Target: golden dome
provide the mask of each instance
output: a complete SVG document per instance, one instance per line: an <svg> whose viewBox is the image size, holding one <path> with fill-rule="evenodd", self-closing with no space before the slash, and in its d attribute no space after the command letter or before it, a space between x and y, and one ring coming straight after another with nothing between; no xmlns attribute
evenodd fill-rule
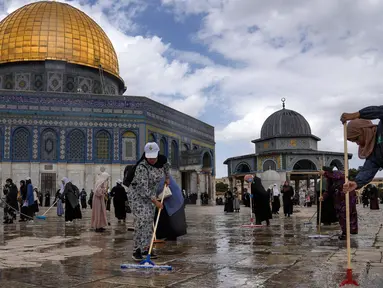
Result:
<svg viewBox="0 0 383 288"><path fill-rule="evenodd" d="M109 38L98 24L83 12L67 4L57 2L45 1L41 1L24 6L13 12L0 22L0 63L31 61L59 60L81 65L98 68L101 63L104 70L118 77L119 79L119 71L117 55Z"/></svg>

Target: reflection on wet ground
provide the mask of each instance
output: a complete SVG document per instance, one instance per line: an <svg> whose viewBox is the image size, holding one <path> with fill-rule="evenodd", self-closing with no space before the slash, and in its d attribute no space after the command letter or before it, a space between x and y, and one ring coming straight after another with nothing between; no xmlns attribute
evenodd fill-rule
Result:
<svg viewBox="0 0 383 288"><path fill-rule="evenodd" d="M249 222L249 208L242 207L241 213L223 214L223 206L211 207L187 206L188 235L181 237L177 243L173 242L157 245L158 262L174 266L173 272L138 270L128 270L124 271L119 268L121 263L131 263L133 233L126 230L131 224L131 215L127 224L120 224L111 217L111 225L104 234L93 233L90 228L90 210L83 210L83 219L75 224L65 225L64 219L57 217L53 211L49 211L47 220L37 220L32 224L18 223L4 226L0 223L0 287L87 287L92 288L121 287L183 287L187 288L220 287L311 287L338 287L340 282L345 278L346 264L345 242L338 240L336 236L331 239L311 239L307 236L317 233L315 225L304 225L317 208L297 208L293 217L287 219L279 215L273 219L270 227L251 229L239 227ZM382 258L383 246L382 211L369 211L358 205L359 221L359 235L352 236L352 255L354 277L359 281L362 287L383 287L383 267ZM323 234L338 234L338 225L322 228Z"/></svg>

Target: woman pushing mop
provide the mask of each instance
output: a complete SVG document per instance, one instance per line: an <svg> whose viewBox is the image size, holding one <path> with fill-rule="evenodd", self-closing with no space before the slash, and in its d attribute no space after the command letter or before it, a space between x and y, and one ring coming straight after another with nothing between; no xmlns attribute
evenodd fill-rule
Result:
<svg viewBox="0 0 383 288"><path fill-rule="evenodd" d="M364 165L357 175L355 181L350 181L344 185L344 191L347 192L362 188L365 185L372 181L380 168L383 168L383 106L371 106L363 109L358 112L352 113L343 113L341 117L342 124L350 121L347 125L347 140L356 143L359 147L358 156L362 159L366 159ZM374 120L379 119L380 121L378 125L373 124L370 120Z"/></svg>
<svg viewBox="0 0 383 288"><path fill-rule="evenodd" d="M162 202L158 201L156 195L157 187L163 178L165 177L166 184L169 185L169 164L166 157L158 154L160 150L157 144L153 142L150 142L145 145L144 154L139 161L135 171L133 180L128 188L128 196L134 218L134 250L132 258L136 261L143 261L143 256L147 256L153 233L153 226L154 210L153 204L159 209L163 208ZM155 260L156 256L151 253L151 258Z"/></svg>

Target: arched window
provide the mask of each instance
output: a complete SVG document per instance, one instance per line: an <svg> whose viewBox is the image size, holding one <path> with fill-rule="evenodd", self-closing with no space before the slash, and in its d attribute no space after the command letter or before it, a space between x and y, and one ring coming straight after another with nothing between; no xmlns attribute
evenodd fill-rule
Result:
<svg viewBox="0 0 383 288"><path fill-rule="evenodd" d="M184 151L188 151L189 149L188 145L187 144L183 144L181 150L182 148L182 153Z"/></svg>
<svg viewBox="0 0 383 288"><path fill-rule="evenodd" d="M211 157L211 156L207 151L203 156L203 168L212 168Z"/></svg>
<svg viewBox="0 0 383 288"><path fill-rule="evenodd" d="M30 134L28 130L24 128L19 128L14 132L12 142L12 159L15 161L29 161L30 159L29 154L30 156L30 149L29 145L30 141Z"/></svg>
<svg viewBox="0 0 383 288"><path fill-rule="evenodd" d="M67 149L67 158L69 162L85 162L85 145L86 147L85 137L84 133L82 131L75 129L77 130L72 130L68 136Z"/></svg>
<svg viewBox="0 0 383 288"><path fill-rule="evenodd" d="M125 161L134 161L136 160L137 148L136 150L137 144L136 135L132 132L128 131L123 134L122 139L122 160Z"/></svg>
<svg viewBox="0 0 383 288"><path fill-rule="evenodd" d="M167 143L165 139L166 138L162 138L160 141L160 154L167 156Z"/></svg>
<svg viewBox="0 0 383 288"><path fill-rule="evenodd" d="M272 160L266 160L263 165L263 171L273 170L276 171L276 163Z"/></svg>
<svg viewBox="0 0 383 288"><path fill-rule="evenodd" d="M179 154L177 142L173 140L171 143L171 163L172 167L178 167L179 159Z"/></svg>
<svg viewBox="0 0 383 288"><path fill-rule="evenodd" d="M0 162L3 157L3 142L4 144L3 140L4 141L2 132L0 129Z"/></svg>
<svg viewBox="0 0 383 288"><path fill-rule="evenodd" d="M51 129L45 129L42 133L40 137L40 157L42 161L56 161L57 159L57 142L58 140L57 135L55 131Z"/></svg>
<svg viewBox="0 0 383 288"><path fill-rule="evenodd" d="M151 133L150 135L149 133L148 142L156 142L156 139L153 133Z"/></svg>
<svg viewBox="0 0 383 288"><path fill-rule="evenodd" d="M105 131L99 131L96 135L96 156L97 160L110 161L111 159L111 144L110 142L111 138L109 133Z"/></svg>

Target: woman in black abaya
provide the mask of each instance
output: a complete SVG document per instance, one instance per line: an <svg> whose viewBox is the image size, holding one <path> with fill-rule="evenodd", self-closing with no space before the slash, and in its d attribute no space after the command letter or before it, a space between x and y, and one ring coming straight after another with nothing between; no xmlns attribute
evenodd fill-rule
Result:
<svg viewBox="0 0 383 288"><path fill-rule="evenodd" d="M113 187L111 191L111 197L113 197L113 203L115 212L115 216L118 220L118 222L122 221L126 222L126 201L128 200L127 195L125 189L122 185L122 182L119 178L116 183L116 186Z"/></svg>

